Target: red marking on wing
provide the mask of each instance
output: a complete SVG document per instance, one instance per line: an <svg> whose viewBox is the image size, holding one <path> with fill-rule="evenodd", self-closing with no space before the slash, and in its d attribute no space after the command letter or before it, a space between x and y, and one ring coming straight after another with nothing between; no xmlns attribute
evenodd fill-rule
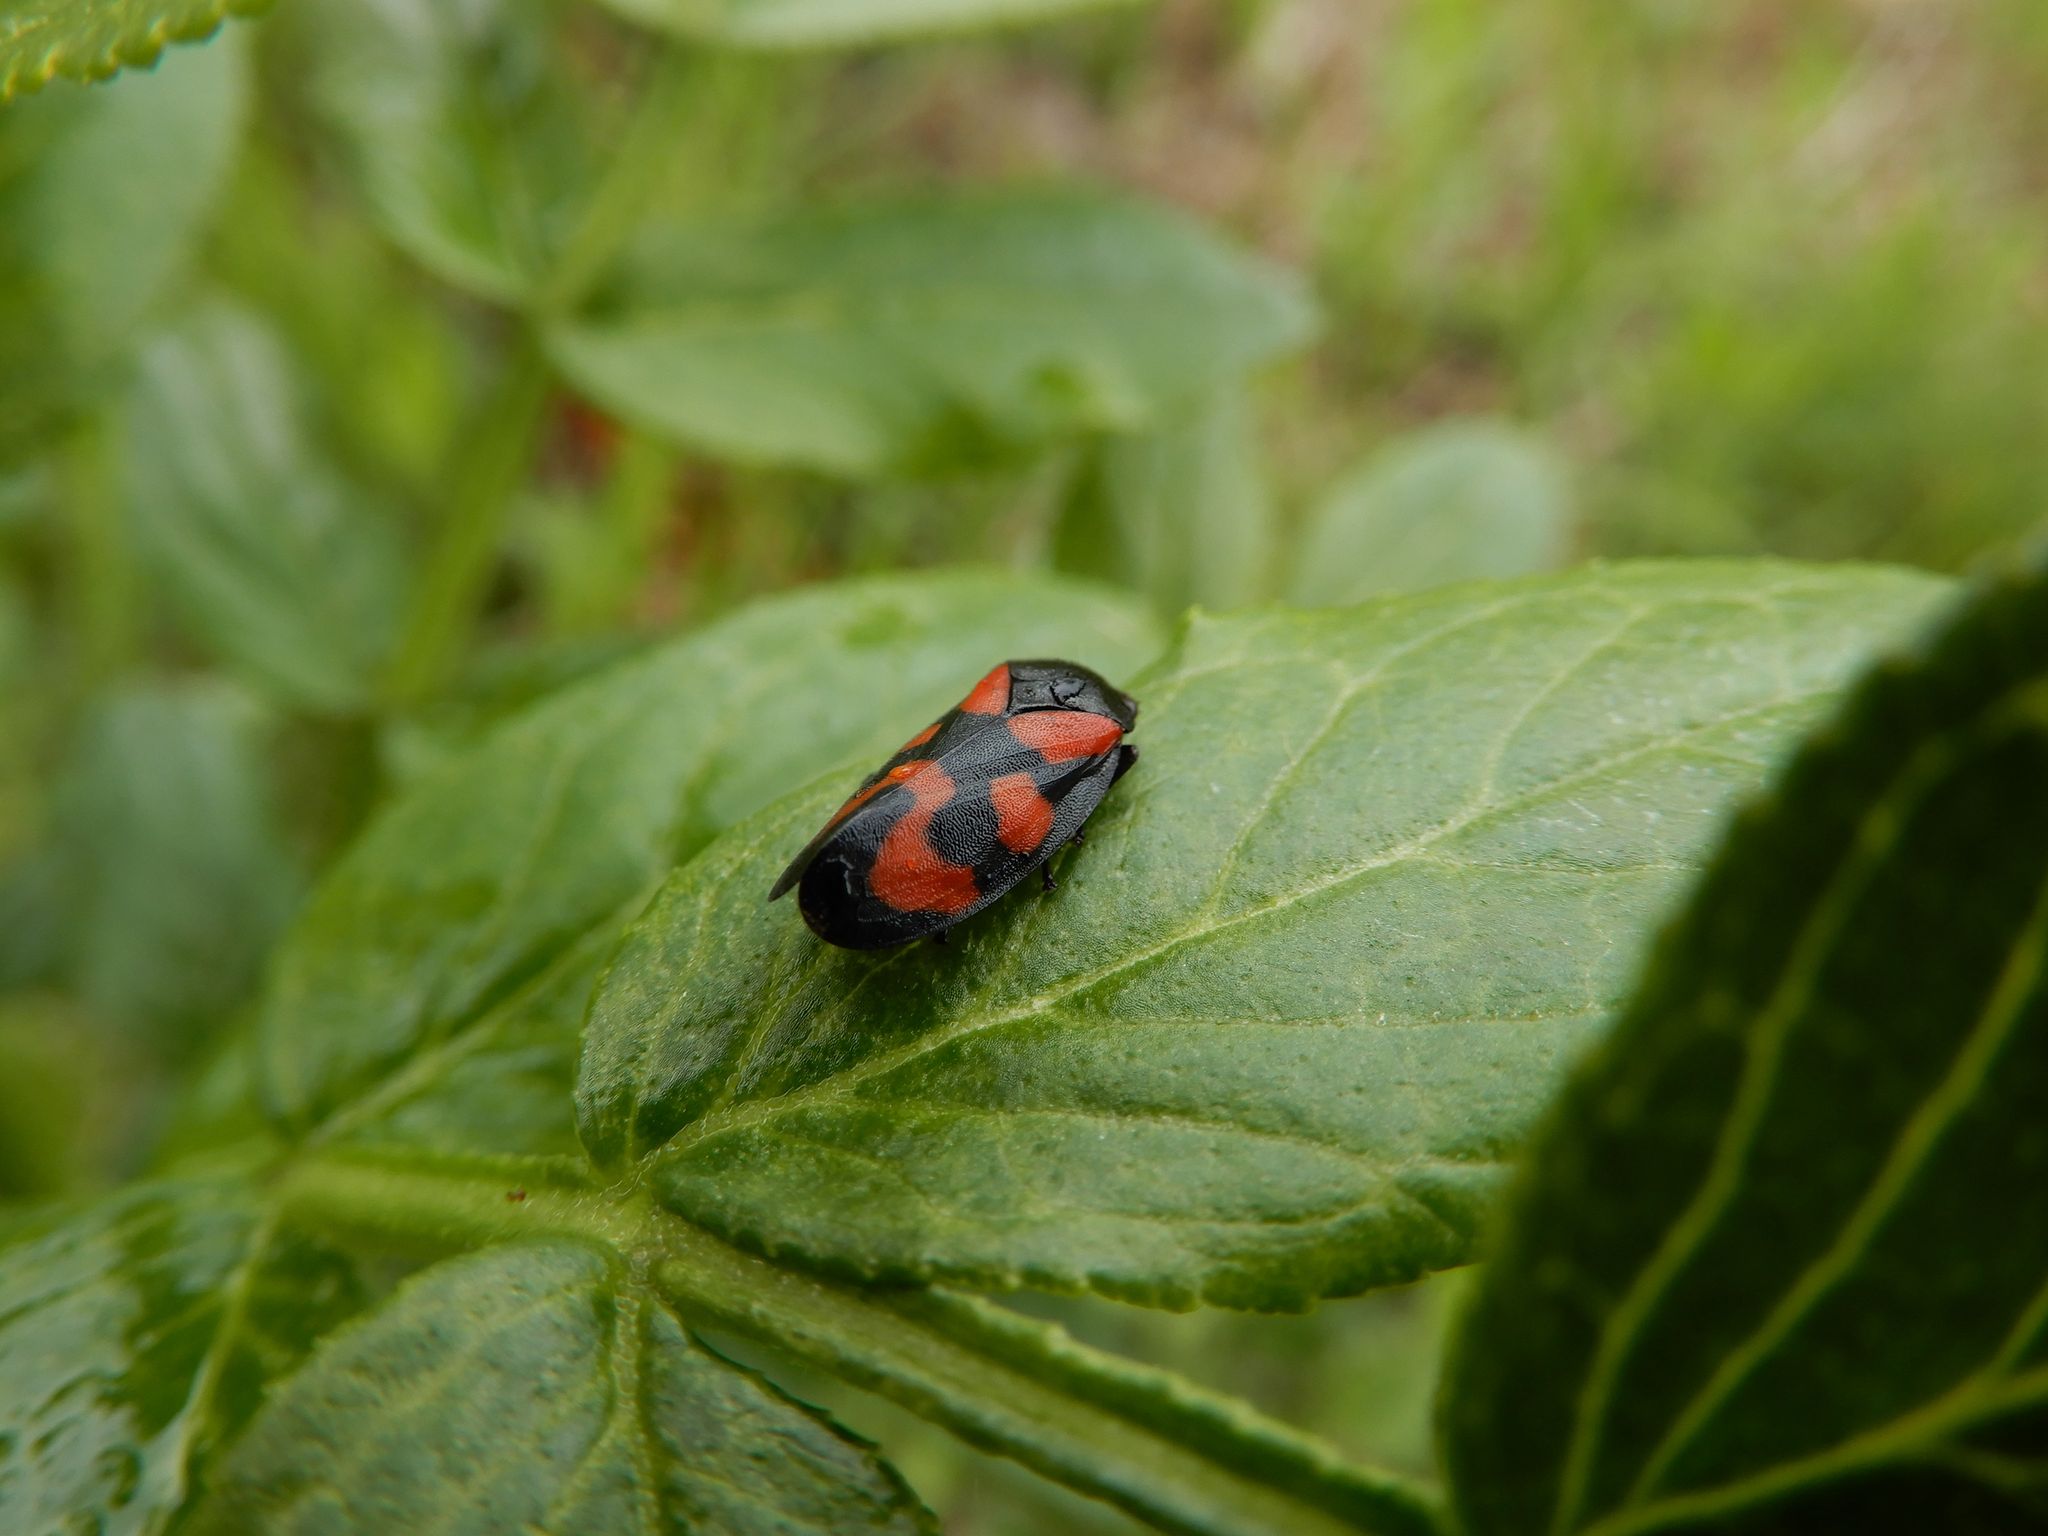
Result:
<svg viewBox="0 0 2048 1536"><path fill-rule="evenodd" d="M1010 675L1006 663L991 670L974 688L959 707L965 713L985 715L1000 715L1007 709L1010 691Z"/></svg>
<svg viewBox="0 0 2048 1536"><path fill-rule="evenodd" d="M943 860L929 839L929 827L934 814L954 798L954 779L935 763L923 762L913 766L921 770L903 781L915 803L892 827L879 848L868 878L872 893L885 904L901 912L959 913L980 898L972 868Z"/></svg>
<svg viewBox="0 0 2048 1536"><path fill-rule="evenodd" d="M827 824L828 828L837 825L870 799L884 790L913 778L919 771L933 765L927 760L913 760L891 769L882 778L856 792L834 814Z"/></svg>
<svg viewBox="0 0 2048 1536"><path fill-rule="evenodd" d="M998 840L1013 854L1031 853L1043 843L1053 824L1055 810L1028 773L1016 773L996 777L990 781L989 792L996 813Z"/></svg>
<svg viewBox="0 0 2048 1536"><path fill-rule="evenodd" d="M942 722L935 721L910 739L898 750L898 756L903 752L912 751L928 743L937 733Z"/></svg>
<svg viewBox="0 0 2048 1536"><path fill-rule="evenodd" d="M1051 762L1101 755L1116 744L1124 732L1117 722L1105 716L1075 711L1048 710L1027 712L1008 720L1008 727L1017 740Z"/></svg>

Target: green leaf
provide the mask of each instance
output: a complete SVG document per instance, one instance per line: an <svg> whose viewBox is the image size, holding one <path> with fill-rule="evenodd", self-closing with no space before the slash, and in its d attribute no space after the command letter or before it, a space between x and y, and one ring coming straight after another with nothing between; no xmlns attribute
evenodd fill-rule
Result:
<svg viewBox="0 0 2048 1536"><path fill-rule="evenodd" d="M1440 425L1410 434L1377 453L1338 483L1308 517L1289 591L1295 601L1318 603L1349 601L1469 579L1515 577L1561 567L1572 550L1575 512L1563 463L1540 439L1501 423L1478 419Z"/></svg>
<svg viewBox="0 0 2048 1536"><path fill-rule="evenodd" d="M606 0L616 11L646 25L693 35L705 35L736 45L776 48L859 45L937 32L957 32L1025 23L1131 2L1127 0Z"/></svg>
<svg viewBox="0 0 2048 1536"><path fill-rule="evenodd" d="M1144 428L1307 338L1311 309L1289 275L1231 249L1202 228L1153 206L1069 190L846 205L762 222L669 225L639 244L619 282L592 313L550 332L555 362L596 401L649 429L738 460L799 464L851 476L949 467L1077 432Z"/></svg>
<svg viewBox="0 0 2048 1536"><path fill-rule="evenodd" d="M725 828L831 763L893 749L911 722L931 718L1003 655L1067 654L1122 675L1157 649L1157 633L1131 602L1087 586L977 572L845 582L772 599L594 675L524 712L427 776L385 810L324 881L276 961L261 1023L261 1072L268 1101L287 1123L304 1130L380 1083L376 1100L350 1110L359 1131L397 1104L439 1096L451 1070L496 1086L511 1069L554 1108L503 1150L547 1150L563 1143L574 1026L595 971L626 921L667 870ZM477 1121L464 1111L449 1128L458 1149L476 1151ZM439 1111L415 1107L422 1130ZM480 1113L493 1086L467 1100Z"/></svg>
<svg viewBox="0 0 2048 1536"><path fill-rule="evenodd" d="M66 88L0 113L0 464L26 450L47 450L54 424L89 398L99 378L168 289L184 274L230 167L248 97L246 52L236 37L180 55L153 73L133 75L101 88Z"/></svg>
<svg viewBox="0 0 2048 1536"><path fill-rule="evenodd" d="M153 65L168 43L192 42L211 36L227 17L254 15L265 8L266 0L0 0L0 104L17 94L37 90L59 76L79 81L102 79L123 68Z"/></svg>
<svg viewBox="0 0 2048 1536"><path fill-rule="evenodd" d="M594 1187L587 1168L496 1159L471 1164L388 1150L376 1153L333 1152L301 1157L274 1187L293 1219L402 1244L409 1236L438 1244L565 1239L615 1254L694 1324L770 1345L779 1360L818 1368L895 1400L982 1448L996 1451L1179 1536L1428 1536L1442 1528L1432 1492L1342 1461L1329 1447L1176 1378L1103 1355L1044 1325L962 1297L835 1284L742 1253L631 1193ZM522 1199L504 1198L512 1179Z"/></svg>
<svg viewBox="0 0 2048 1536"><path fill-rule="evenodd" d="M421 264L450 284L501 302L519 302L536 290L567 238L597 165L562 68L563 48L550 10L529 0L318 0L303 11L314 65L313 97L331 129L345 145L374 218L391 239Z"/></svg>
<svg viewBox="0 0 2048 1536"><path fill-rule="evenodd" d="M446 1262L417 1277L374 1314L324 1343L309 1364L275 1392L221 1466L190 1527L197 1536L269 1533L580 1531L657 1536L684 1530L747 1536L930 1530L929 1519L893 1473L861 1442L699 1343L660 1302L624 1281L601 1251L565 1242L505 1245Z"/></svg>
<svg viewBox="0 0 2048 1536"><path fill-rule="evenodd" d="M1450 1377L1447 1447L1470 1532L2038 1531L2048 1511L2048 1132L2048 702L2048 580L2037 573L1984 591L1920 651L1878 669L1731 833L1682 920L1658 949L1612 1042L1578 1075L1549 1125L1466 1325Z"/></svg>
<svg viewBox="0 0 2048 1536"><path fill-rule="evenodd" d="M938 946L865 954L826 949L764 892L848 787L836 774L744 825L676 873L616 954L587 1029L578 1108L584 1143L605 1168L627 1167L672 1210L752 1248L855 1274L1094 1289L1141 1302L1285 1308L1467 1261L1503 1169L1566 1064L1604 1027L1647 933L1734 797L1749 790L1860 657L1922 615L1943 584L1902 571L1740 564L1633 565L1507 585L1473 585L1341 611L1194 618L1166 662L1136 682L1142 761L1110 796L1051 897L1023 892Z"/></svg>
<svg viewBox="0 0 2048 1536"><path fill-rule="evenodd" d="M130 516L148 566L192 633L256 685L309 710L341 712L365 707L400 617L405 575L394 523L316 448L299 377L274 337L250 316L228 308L209 308L151 344L143 354L126 413Z"/></svg>
<svg viewBox="0 0 2048 1536"><path fill-rule="evenodd" d="M215 682L195 681L116 691L103 698L86 721L59 791L60 836L77 905L72 921L69 964L78 993L98 1014L146 1034L175 1057L248 997L269 948L290 917L301 891L301 875L277 812L267 759L273 723L241 693Z"/></svg>
<svg viewBox="0 0 2048 1536"><path fill-rule="evenodd" d="M1219 388L1180 419L1149 433L1109 437L1095 444L1063 512L1057 534L1057 558L1061 568L1122 581L1147 593L1165 611L1176 614L1192 605L1228 609L1267 595L1273 541L1272 510L1251 415L1243 390L1234 384Z"/></svg>
<svg viewBox="0 0 2048 1536"><path fill-rule="evenodd" d="M236 1174L218 1174L132 1186L93 1207L32 1217L0 1234L0 1525L20 1532L91 1530L113 1536L159 1532L188 1495L196 1457L251 1410L265 1375L298 1359L310 1337L358 1302L347 1270L303 1243L276 1241L259 1231L252 1188Z"/></svg>

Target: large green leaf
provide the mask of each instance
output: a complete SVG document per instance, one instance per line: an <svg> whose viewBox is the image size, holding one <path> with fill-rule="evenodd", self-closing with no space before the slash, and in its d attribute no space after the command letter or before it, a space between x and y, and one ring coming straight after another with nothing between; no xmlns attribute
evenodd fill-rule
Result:
<svg viewBox="0 0 2048 1536"><path fill-rule="evenodd" d="M867 955L824 948L765 890L848 786L836 776L784 801L680 869L621 946L590 1016L578 1099L584 1142L603 1166L628 1167L673 1210L754 1248L864 1275L1091 1288L1146 1302L1289 1306L1463 1262L1523 1131L1621 995L1645 936L1734 797L1749 790L1862 656L1920 618L1943 584L1905 572L1751 564L1622 567L1506 585L1472 585L1348 610L1193 620L1167 661L1138 681L1142 761L1112 794L1053 896L1023 893L938 946Z"/></svg>
<svg viewBox="0 0 2048 1536"><path fill-rule="evenodd" d="M259 686L308 708L337 712L366 706L400 614L404 572L394 525L384 510L346 480L315 447L299 380L275 338L248 315L220 307L203 311L146 349L126 412L131 518L151 570L193 634Z"/></svg>
<svg viewBox="0 0 2048 1536"><path fill-rule="evenodd" d="M1307 336L1311 312L1292 279L1165 210L1099 195L1051 191L849 205L765 222L668 226L637 247L622 278L592 313L551 333L553 358L586 392L622 416L690 444L743 460L797 463L851 476L937 467L1083 430L1126 430L1150 424Z"/></svg>
<svg viewBox="0 0 2048 1536"><path fill-rule="evenodd" d="M390 806L328 876L276 960L261 1027L262 1074L269 1103L292 1125L304 1128L378 1084L377 1104L352 1110L355 1125L405 1104L423 1133L439 1111L420 1105L422 1091L438 1098L454 1072L478 1087L444 1133L468 1151L507 1070L529 1085L536 1113L552 1082L556 1106L511 1147L550 1149L564 1132L573 1025L595 969L623 924L671 865L727 826L849 753L882 754L961 694L990 663L1007 655L1067 654L1123 676L1156 650L1159 637L1136 605L1096 588L1051 581L959 572L845 583L770 600L585 679L515 718L428 775Z"/></svg>
<svg viewBox="0 0 2048 1536"><path fill-rule="evenodd" d="M116 1536L158 1532L189 1493L195 1457L249 1411L263 1377L295 1361L312 1335L355 1304L356 1293L345 1269L303 1245L260 1236L253 1190L237 1175L212 1175L135 1186L82 1211L34 1217L0 1235L0 1526L23 1533L90 1531Z"/></svg>
<svg viewBox="0 0 2048 1536"><path fill-rule="evenodd" d="M229 15L250 15L264 9L267 0L0 0L0 104L20 92L34 91L59 76L81 81L103 78L123 68L154 64L167 43L190 42L210 36Z"/></svg>
<svg viewBox="0 0 2048 1536"><path fill-rule="evenodd" d="M191 1525L197 1536L249 1536L548 1531L664 1536L673 1531L719 1532L723 1536L914 1532L931 1528L919 1505L865 1445L698 1343L660 1302L625 1282L600 1251L567 1243L504 1245L429 1269L370 1317L324 1343L307 1366L275 1392L220 1468Z"/></svg>
<svg viewBox="0 0 2048 1536"><path fill-rule="evenodd" d="M198 1035L218 1025L253 989L262 960L289 919L302 889L302 875L278 813L268 755L275 724L243 694L216 681L194 681L114 691L100 700L85 721L59 792L59 833L73 905L67 955L77 993L100 1015L148 1035L169 1055L180 1055Z"/></svg>
<svg viewBox="0 0 2048 1536"><path fill-rule="evenodd" d="M1573 538L1573 506L1564 470L1556 454L1531 435L1492 421L1477 419L1439 425L1395 441L1340 481L1312 511L1304 528L1288 595L1301 602L1353 601L1388 592L1416 590L1457 580L1512 577L1549 570L1566 562Z"/></svg>
<svg viewBox="0 0 2048 1536"><path fill-rule="evenodd" d="M563 70L563 50L549 10L528 0L318 0L304 9L315 66L313 96L349 153L373 215L396 244L443 280L503 302L526 299L549 271L587 192L595 163Z"/></svg>
<svg viewBox="0 0 2048 1536"><path fill-rule="evenodd" d="M1129 0L606 0L615 10L647 25L694 35L707 35L729 43L769 48L858 45L935 32L952 32L1024 23L1133 1Z"/></svg>
<svg viewBox="0 0 2048 1536"><path fill-rule="evenodd" d="M24 449L48 449L52 424L87 398L105 364L115 358L165 291L184 272L231 163L247 97L246 55L237 38L179 55L154 72L127 77L102 88L67 87L0 113L0 463Z"/></svg>
<svg viewBox="0 0 2048 1536"><path fill-rule="evenodd" d="M1624 1022L1558 1106L1466 1327L1451 1376L1448 1449L1470 1532L1831 1531L2038 1532L2048 1509L2048 1030L2048 579L2037 576L1992 588L1919 654L1879 670L1732 833L1683 920L1656 953Z"/></svg>

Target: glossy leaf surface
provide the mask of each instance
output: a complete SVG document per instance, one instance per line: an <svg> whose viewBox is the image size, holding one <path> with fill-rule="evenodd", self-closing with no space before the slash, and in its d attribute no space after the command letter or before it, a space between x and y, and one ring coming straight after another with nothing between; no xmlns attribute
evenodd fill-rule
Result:
<svg viewBox="0 0 2048 1536"><path fill-rule="evenodd" d="M585 1531L647 1536L702 1529L739 1536L911 1532L930 1529L919 1505L866 1446L698 1343L658 1301L622 1284L600 1252L571 1244L513 1244L448 1261L417 1278L372 1317L326 1341L306 1367L268 1401L217 1474L191 1525L202 1536L495 1532Z"/></svg>
<svg viewBox="0 0 2048 1536"><path fill-rule="evenodd" d="M632 1165L672 1209L750 1246L854 1274L1093 1288L1151 1303L1290 1307L1466 1261L1509 1158L1566 1066L1601 1030L1672 890L1723 821L1861 658L1918 621L1942 585L1907 573L1734 564L1624 567L1508 585L1473 585L1346 610L1194 620L1164 663L1137 680L1139 765L1109 797L1050 897L1020 892L939 947L865 956L827 949L762 894L847 788L835 778L780 803L679 870L623 944L592 1011L578 1097L583 1140L604 1166Z"/></svg>
<svg viewBox="0 0 2048 1536"><path fill-rule="evenodd" d="M34 1216L0 1233L0 1504L8 1530L29 1533L91 1529L121 1536L159 1532L189 1494L197 1456L248 1412L263 1377L294 1362L310 1337L356 1303L347 1270L301 1246L260 1239L255 1189L235 1175L210 1175L131 1186L95 1206Z"/></svg>

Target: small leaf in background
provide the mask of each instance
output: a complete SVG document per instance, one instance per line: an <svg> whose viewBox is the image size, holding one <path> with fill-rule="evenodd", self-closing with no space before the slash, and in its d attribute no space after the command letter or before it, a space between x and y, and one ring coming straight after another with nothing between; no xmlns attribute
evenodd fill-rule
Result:
<svg viewBox="0 0 2048 1536"><path fill-rule="evenodd" d="M852 46L938 32L948 33L1020 24L1130 3L1134 0L606 0L618 13L649 26L714 38L730 44L773 48Z"/></svg>
<svg viewBox="0 0 2048 1536"><path fill-rule="evenodd" d="M464 1509L464 1530L638 1533L699 1531L727 1536L925 1532L932 1528L921 1506L868 1447L695 1340L661 1302L624 1282L599 1251L567 1243L508 1244L445 1262L410 1281L381 1309L322 1344L308 1365L273 1395L217 1470L190 1526L196 1536L245 1536L294 1530L367 1535L437 1529L451 1506Z"/></svg>
<svg viewBox="0 0 2048 1536"><path fill-rule="evenodd" d="M80 998L97 1015L136 1033L175 1060L218 1027L251 993L260 965L297 904L302 877L279 820L270 775L271 721L241 693L217 682L196 681L134 688L105 696L84 724L58 791L58 835L74 907L69 932L69 969Z"/></svg>
<svg viewBox="0 0 2048 1536"><path fill-rule="evenodd" d="M153 65L168 43L192 42L209 37L228 16L255 14L264 8L267 0L0 0L0 104L16 94L35 91L60 75L76 81L100 79L121 68Z"/></svg>
<svg viewBox="0 0 2048 1536"><path fill-rule="evenodd" d="M251 682L291 705L334 714L364 708L395 633L407 578L390 514L321 455L299 377L275 338L249 315L217 306L202 311L146 348L125 410L129 516L151 572L190 632Z"/></svg>
<svg viewBox="0 0 2048 1536"><path fill-rule="evenodd" d="M1432 427L1404 436L1378 452L1334 486L1311 512L1301 534L1289 598L1305 604L1335 604L1477 578L1506 578L1542 572L1564 565L1573 550L1575 513L1565 467L1556 453L1531 434L1497 422L1471 419Z"/></svg>
<svg viewBox="0 0 2048 1536"><path fill-rule="evenodd" d="M50 425L83 399L95 374L118 354L169 287L183 275L228 173L248 105L247 56L238 34L203 48L180 52L157 70L94 87L66 87L0 113L0 461L49 446ZM0 11L0 56L8 20Z"/></svg>
<svg viewBox="0 0 2048 1536"><path fill-rule="evenodd" d="M585 1145L603 1166L629 1166L674 1211L746 1246L861 1275L1096 1290L1144 1303L1289 1308L1467 1261L1509 1159L1564 1068L1603 1027L1648 933L1733 798L1750 790L1860 659L1919 619L1946 584L1906 572L1757 563L1626 566L1304 614L1281 610L1191 622L1165 662L1135 681L1142 760L1097 813L1053 895L1019 894L937 946L864 954L830 950L761 894L847 788L828 778L745 824L675 873L616 953L587 1025L577 1107Z"/></svg>
<svg viewBox="0 0 2048 1536"><path fill-rule="evenodd" d="M1062 568L1125 583L1150 596L1164 612L1177 614L1193 604L1215 609L1234 607L1265 595L1273 542L1272 508L1248 402L1236 382L1218 388L1180 419L1149 432L1105 437L1090 445L1080 476L1062 510L1056 536L1056 561Z"/></svg>
<svg viewBox="0 0 2048 1536"><path fill-rule="evenodd" d="M2048 1118L2048 580L2034 574L1986 589L1918 653L1877 669L1765 798L1736 823L1683 919L1656 952L1617 1034L1573 1082L1543 1135L1448 1374L1446 1446L1466 1529L1480 1536L1551 1532L2038 1531L2048 1511Z"/></svg>
<svg viewBox="0 0 2048 1536"><path fill-rule="evenodd" d="M304 9L314 101L348 151L373 216L392 240L444 282L501 302L522 302L548 273L595 174L596 163L563 72L563 50L549 11L526 0L323 0Z"/></svg>
<svg viewBox="0 0 2048 1536"><path fill-rule="evenodd" d="M849 476L957 467L1079 432L1135 430L1165 420L1256 365L1302 344L1312 329L1312 310L1291 275L1233 249L1203 228L1153 205L1093 194L1038 191L856 204L762 221L665 226L638 245L619 281L590 314L552 330L549 350L564 372L605 408L686 444L744 461L791 463Z"/></svg>
<svg viewBox="0 0 2048 1536"><path fill-rule="evenodd" d="M724 828L833 763L893 748L910 727L939 713L994 660L1010 655L1069 654L1121 677L1155 653L1160 636L1135 602L1102 589L1048 579L953 573L841 583L768 600L588 678L512 719L392 803L327 876L277 958L262 1018L263 1079L271 1107L300 1129L329 1115L401 1064L467 1030L463 1047L435 1054L436 1073L462 1064L495 1073L505 1051L544 1050L557 1075L555 1110L520 1133L550 1149L566 1136L566 1087L583 992L625 921L667 870ZM445 1135L474 1135L476 1122L466 1111ZM417 1096L417 1077L385 1092Z"/></svg>

